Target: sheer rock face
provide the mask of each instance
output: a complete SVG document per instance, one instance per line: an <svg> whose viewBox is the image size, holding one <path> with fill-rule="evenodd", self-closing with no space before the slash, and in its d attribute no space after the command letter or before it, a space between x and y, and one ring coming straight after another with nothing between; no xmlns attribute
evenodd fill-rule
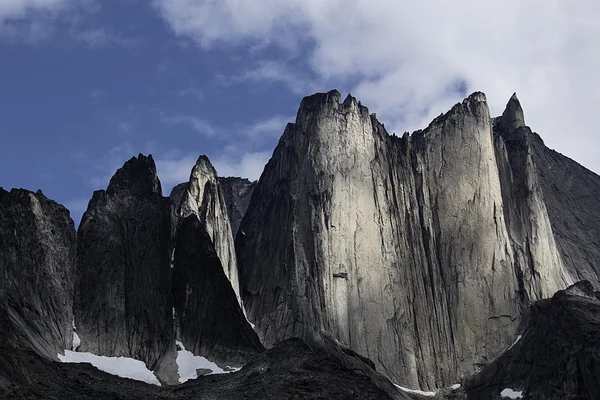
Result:
<svg viewBox="0 0 600 400"><path fill-rule="evenodd" d="M74 225L67 209L44 196L41 192L35 193L22 189L14 189L8 192L0 187L0 300L0 312L2 323L0 329L0 346L5 351L7 346L23 349L32 349L40 355L55 360L58 354L72 347L73 299L73 276L75 264L76 236ZM2 387L2 374L7 371L0 371L0 387ZM6 367L5 360L1 360L2 367Z"/></svg>
<svg viewBox="0 0 600 400"><path fill-rule="evenodd" d="M129 160L113 177L106 191L96 191L82 219L78 232L75 320L81 341L80 350L108 356L126 356L141 360L164 381L176 379L175 346L172 319L172 306L169 244L170 232L170 220L168 200L163 198L153 158L140 155Z"/></svg>
<svg viewBox="0 0 600 400"><path fill-rule="evenodd" d="M483 93L475 93L446 114L435 119L426 130L399 138L388 135L383 126L350 96L341 104L338 91L309 96L303 100L295 124L288 125L256 188L236 240L243 297L249 317L267 348L289 336L318 340L324 331L359 353L374 360L378 367L403 386L429 388L454 383L494 357L509 343L521 319L521 311L528 298L536 298L564 287L564 274L553 242L540 237L548 232L546 215L534 196L518 199L525 213L538 212L532 217L504 213L503 192L512 160L504 161L506 176L501 180L487 104ZM515 266L518 257L524 270L523 254L523 237L529 237L529 255L535 270L527 285ZM507 126L520 129L524 121L515 104L506 113ZM532 218L537 221L528 232L508 229ZM554 281L539 283L549 275Z"/></svg>
<svg viewBox="0 0 600 400"><path fill-rule="evenodd" d="M179 338L190 351L197 355L203 356L223 366L242 366L252 356L264 350L257 336L247 321L238 303L233 289L224 272L212 241L206 230L206 226L200 222L196 215L191 214L180 222L177 234L174 257L173 286L175 312L179 323Z"/></svg>
<svg viewBox="0 0 600 400"><path fill-rule="evenodd" d="M496 155L502 188L504 207L504 213L513 247L516 274L519 279L521 294L535 300L551 297L558 289L567 287L573 283L571 275L564 266L560 252L556 244L538 176L532 143L532 132L524 123L523 112L516 95L512 96L503 115L495 121L494 132ZM553 265L556 268L546 268Z"/></svg>
<svg viewBox="0 0 600 400"><path fill-rule="evenodd" d="M216 171L206 156L200 156L192 170L187 190L183 192L179 209L179 219L183 220L190 215L196 215L200 221L204 224L209 235L214 244L216 252L220 260L224 271L232 286L240 305L238 270L233 236L222 189L219 183Z"/></svg>
<svg viewBox="0 0 600 400"><path fill-rule="evenodd" d="M251 181L245 178L233 177L218 178L223 192L231 225L231 229L234 237L237 235L241 221L247 210L252 194L257 183L256 181Z"/></svg>

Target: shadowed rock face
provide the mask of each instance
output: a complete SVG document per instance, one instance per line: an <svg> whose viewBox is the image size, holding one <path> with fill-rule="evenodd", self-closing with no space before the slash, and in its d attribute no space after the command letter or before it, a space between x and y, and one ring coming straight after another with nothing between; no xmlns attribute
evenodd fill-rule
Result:
<svg viewBox="0 0 600 400"><path fill-rule="evenodd" d="M199 221L197 215L190 215L180 222L177 235L174 258L173 280L174 306L179 325L179 338L190 352L203 356L223 366L243 366L250 356L265 350L257 336L245 318L229 281L225 275L211 239L206 230L206 226Z"/></svg>
<svg viewBox="0 0 600 400"><path fill-rule="evenodd" d="M174 363L175 347L172 319L173 306L171 292L169 241L170 235L170 218L167 198L163 198L153 158L140 155L129 160L113 177L106 191L95 191L79 227L78 236L75 317L77 331L81 339L80 350L102 355L132 357L143 361L164 380L168 380L166 375L161 377L161 370L171 368L171 375L176 372Z"/></svg>
<svg viewBox="0 0 600 400"><path fill-rule="evenodd" d="M5 387L7 380L6 376L26 367L11 359L14 349L31 349L42 356L56 360L58 354L72 347L73 295L73 277L75 262L76 235L74 225L67 209L45 197L41 192L35 193L21 189L14 189L8 192L0 187L0 349L0 389Z"/></svg>
<svg viewBox="0 0 600 400"><path fill-rule="evenodd" d="M496 360L467 382L468 399L478 400L500 398L500 393L507 388L517 391L522 391L523 398L539 400L585 399L596 399L600 390L600 293L594 291L590 282L585 281L576 284L563 291L558 292L550 299L539 301L533 305L517 341Z"/></svg>
<svg viewBox="0 0 600 400"><path fill-rule="evenodd" d="M428 128L400 138L388 135L384 127L350 96L342 103L338 91L307 96L302 103L295 124L288 125L256 188L236 239L243 299L250 318L267 348L288 337L318 339L326 331L359 353L373 359L379 368L405 387L432 388L454 383L496 357L512 339L529 300L548 296L572 282L557 250L539 186L527 178L536 173L523 155L496 154L507 147L502 138L495 141L485 95L477 92L432 122ZM501 120L510 135L524 126L522 111L515 96ZM510 200L519 209L507 211L503 202ZM512 183L520 193L508 193ZM528 171L515 171L528 165Z"/></svg>
<svg viewBox="0 0 600 400"><path fill-rule="evenodd" d="M600 176L578 164L574 161L555 151L547 148L542 140L537 134L533 133L530 138L532 156L535 163L539 183L541 187L555 239L564 263L574 280L588 280L600 291L600 211Z"/></svg>
<svg viewBox="0 0 600 400"><path fill-rule="evenodd" d="M255 181L249 181L248 179L236 177L227 177L218 179L223 192L231 225L231 229L234 237L237 235L241 221L247 210L251 197L257 182Z"/></svg>

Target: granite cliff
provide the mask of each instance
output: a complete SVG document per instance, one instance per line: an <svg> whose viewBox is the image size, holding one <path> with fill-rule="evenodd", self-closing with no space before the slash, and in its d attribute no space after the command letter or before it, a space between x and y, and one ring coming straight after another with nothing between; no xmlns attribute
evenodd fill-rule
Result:
<svg viewBox="0 0 600 400"><path fill-rule="evenodd" d="M318 339L325 331L360 354L375 360L377 367L406 387L437 388L468 376L496 357L509 345L531 301L545 298L573 283L573 269L566 268L556 242L535 160L522 137L530 132L525 126L521 107L515 95L501 118L491 120L484 94L474 93L424 129L399 138L387 133L384 126L350 95L342 102L337 90L308 97L302 101L295 123L289 123L256 187L236 240L243 298L249 317L266 347L290 337Z"/></svg>

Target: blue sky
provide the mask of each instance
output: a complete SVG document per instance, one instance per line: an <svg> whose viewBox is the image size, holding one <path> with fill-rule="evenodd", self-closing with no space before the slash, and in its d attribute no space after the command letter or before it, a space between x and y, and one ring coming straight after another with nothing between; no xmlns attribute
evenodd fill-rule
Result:
<svg viewBox="0 0 600 400"><path fill-rule="evenodd" d="M595 76L600 65L599 6L593 1L578 1L576 9L564 9L559 1L506 1L501 7L474 5L470 1L436 2L430 8L403 1L273 0L150 0L0 0L0 186L43 190L46 195L68 206L78 221L93 190L105 188L109 178L124 161L140 152L154 154L165 193L175 184L186 179L197 156L207 154L221 175L259 176L287 122L293 120L301 98L316 91L338 90L353 93L393 131L403 132L425 126L427 122L474 89L487 93L493 115L498 113L515 90L523 103L527 122L553 147L596 171L600 171L595 110L600 101L600 88Z"/></svg>

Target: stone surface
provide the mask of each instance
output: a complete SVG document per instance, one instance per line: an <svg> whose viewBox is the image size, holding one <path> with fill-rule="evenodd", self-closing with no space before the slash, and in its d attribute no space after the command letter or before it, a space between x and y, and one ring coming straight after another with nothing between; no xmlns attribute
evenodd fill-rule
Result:
<svg viewBox="0 0 600 400"><path fill-rule="evenodd" d="M222 189L230 221L232 231L234 238L237 235L241 221L247 210L251 197L257 182L255 181L251 181L245 178L233 177L220 177L219 182Z"/></svg>
<svg viewBox="0 0 600 400"><path fill-rule="evenodd" d="M206 227L194 213L179 222L174 257L173 280L174 308L179 325L178 339L182 341L185 347L196 355L202 356L216 363L222 367L229 366L239 367L244 365L249 357L265 350L256 334L246 320L230 283L224 273L221 263Z"/></svg>
<svg viewBox="0 0 600 400"><path fill-rule="evenodd" d="M337 90L304 98L294 125L289 123L255 190L236 239L243 299L249 316L266 347L293 336L316 341L327 331L343 344L374 360L378 368L404 387L425 389L445 386L473 373L500 353L510 341L530 300L547 296L571 283L552 239L538 184L536 193L525 196L504 193L511 178L523 193L530 183L526 177L510 175L525 159L510 155L499 161L485 95L475 93L435 120L426 129L400 138L388 135L383 125L350 95L343 103ZM501 119L509 129L522 129L525 120L515 95ZM514 199L520 210L505 212L504 199Z"/></svg>
<svg viewBox="0 0 600 400"><path fill-rule="evenodd" d="M76 288L75 297L75 321L81 342L79 350L101 355L131 357L143 361L164 382L176 382L175 341L173 330L169 243L170 233L170 220L168 200L163 198L153 159L140 154L125 163L112 178L106 191L96 191L82 219L78 232Z"/></svg>
<svg viewBox="0 0 600 400"><path fill-rule="evenodd" d="M14 189L8 192L0 187L0 390L7 386L11 376L28 368L15 357L16 351L29 349L44 357L55 360L58 354L72 347L73 297L73 278L75 264L76 234L74 226L67 209L44 196L41 192L35 193L22 189Z"/></svg>
<svg viewBox="0 0 600 400"><path fill-rule="evenodd" d="M234 242L225 201L216 171L206 156L201 155L192 170L187 190L182 193L181 202L179 209L179 218L183 219L192 214L197 216L204 225L213 242L224 271L233 289L240 304L238 270Z"/></svg>
<svg viewBox="0 0 600 400"><path fill-rule="evenodd" d="M506 388L522 392L525 399L540 400L585 399L596 399L600 390L600 292L594 292L591 282L585 281L576 284L563 291L556 293L551 299L541 300L534 304L522 330L514 344L510 347L496 360L466 383L468 400L500 398L499 394Z"/></svg>

